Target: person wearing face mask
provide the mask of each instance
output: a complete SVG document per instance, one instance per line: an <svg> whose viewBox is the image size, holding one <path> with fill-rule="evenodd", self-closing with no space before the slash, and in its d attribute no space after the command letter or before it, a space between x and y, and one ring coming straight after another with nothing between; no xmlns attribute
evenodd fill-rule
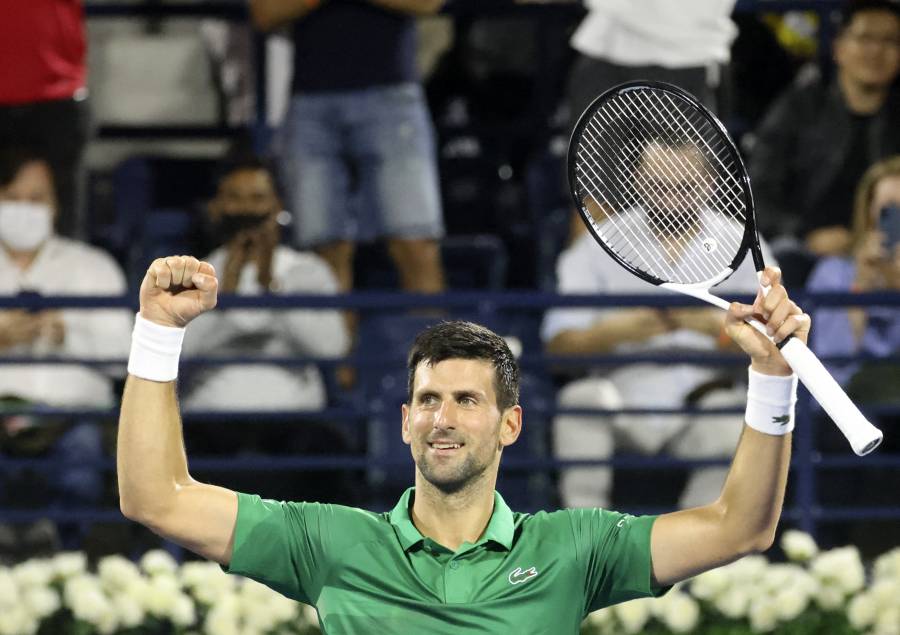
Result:
<svg viewBox="0 0 900 635"><path fill-rule="evenodd" d="M252 156L227 159L220 172L215 196L208 208L210 224L218 247L206 258L221 276L223 294L254 295L277 294L337 294L338 283L328 263L312 252L301 252L280 243L283 212L274 174L265 162ZM185 354L204 357L227 356L300 357L339 358L348 352L351 340L340 311L330 309L234 309L204 315L184 343ZM328 400L322 375L316 365L286 367L273 364L231 364L210 366L197 370L186 377L185 411L315 411L324 407ZM290 424L279 430L279 424L268 424L251 431L242 426L231 426L232 436L218 425L214 435L198 432L198 442L208 446L213 436L218 446L210 449L223 453L254 448L264 452L272 444L280 448L305 442L294 438L300 429Z"/></svg>
<svg viewBox="0 0 900 635"><path fill-rule="evenodd" d="M52 170L48 161L28 148L0 148L0 295L15 296L19 294L120 296L127 290L124 274L112 258L94 247L56 235L52 229L58 209ZM129 350L118 340L130 332L132 321L129 311L120 309L76 310L0 309L0 355L10 356L124 359ZM42 483L52 500L64 505L86 506L97 502L103 489L100 470L89 461L103 457L100 428L95 422L62 418L51 419L29 416L0 416L0 456L50 456L63 465L74 458L79 464L66 466L45 475ZM124 368L108 370L65 363L55 364L0 365L0 403L35 404L74 409L102 409L114 405L114 375L123 375ZM0 473L0 505L44 503L48 501L23 500L22 493L34 490L38 485L21 486L23 475L7 471ZM77 539L78 531L64 532L64 540ZM28 550L18 545L20 553Z"/></svg>

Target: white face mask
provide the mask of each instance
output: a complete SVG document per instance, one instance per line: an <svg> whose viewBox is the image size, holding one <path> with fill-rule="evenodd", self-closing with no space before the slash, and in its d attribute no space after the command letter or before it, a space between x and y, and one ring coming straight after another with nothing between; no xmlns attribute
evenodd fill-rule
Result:
<svg viewBox="0 0 900 635"><path fill-rule="evenodd" d="M0 241L10 250L20 252L28 252L36 250L51 234L53 214L50 206L42 203L15 201L0 201Z"/></svg>

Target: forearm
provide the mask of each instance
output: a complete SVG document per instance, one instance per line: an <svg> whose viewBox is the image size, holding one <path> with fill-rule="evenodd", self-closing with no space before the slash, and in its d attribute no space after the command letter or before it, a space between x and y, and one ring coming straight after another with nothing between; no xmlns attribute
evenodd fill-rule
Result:
<svg viewBox="0 0 900 635"><path fill-rule="evenodd" d="M182 427L176 399L175 382L156 382L129 376L126 383L120 414L117 443L117 466L120 507L125 516L146 524L163 515L173 504L178 490L191 482L188 472L182 432Z"/></svg>
<svg viewBox="0 0 900 635"><path fill-rule="evenodd" d="M387 9L403 13L423 16L436 14L444 4L444 0L367 0L372 4Z"/></svg>
<svg viewBox="0 0 900 635"><path fill-rule="evenodd" d="M319 0L250 0L249 6L252 22L257 29L267 31L277 28L304 16L313 10L320 4Z"/></svg>

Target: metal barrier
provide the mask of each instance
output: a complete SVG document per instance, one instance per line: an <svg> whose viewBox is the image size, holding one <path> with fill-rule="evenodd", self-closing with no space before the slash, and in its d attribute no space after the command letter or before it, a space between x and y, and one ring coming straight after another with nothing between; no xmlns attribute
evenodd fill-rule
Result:
<svg viewBox="0 0 900 635"><path fill-rule="evenodd" d="M256 297L222 296L218 310L242 307L282 309L289 308L352 308L362 311L398 311L421 308L468 309L487 320L507 310L538 312L553 306L696 306L696 300L673 295L570 296L532 292L457 292L431 296L397 293L362 292L338 296L309 295ZM829 520L900 519L900 506L823 508L818 495L819 473L825 470L887 468L900 470L900 455L880 453L860 459L849 452L824 454L815 447L817 419L812 416L808 392L801 391L794 441L791 481L795 490L795 503L785 508L784 516L815 536L819 523ZM304 456L213 458L193 455L190 461L191 469L265 470L348 470L409 469L410 462L355 455L331 455L327 456ZM519 359L523 369L537 369L568 364L582 366L644 361L659 362L684 362L728 366L747 364L743 355L715 353L692 353L688 355L597 355L573 357L551 356L536 351L528 351ZM503 472L549 473L570 465L609 465L621 469L689 468L704 465L728 465L730 457L689 461L665 456L645 457L618 456L605 461L505 458L502 466ZM185 359L184 366L244 363L275 363L289 365L316 363L326 368L349 362L361 368L404 368L403 350L395 356L353 354L344 359L235 357L208 359ZM0 309L16 307L31 310L51 308L135 308L136 293L121 298L77 297L42 297L31 294L14 297L0 297ZM0 522L25 522L46 516L57 521L125 520L115 509L46 509L18 510L0 508ZM881 306L900 307L900 294L821 294L797 293L795 300L809 312L823 306ZM261 413L252 417L261 424L308 419L365 423L369 415L369 403L359 403L313 412ZM16 409L8 408L3 412L48 416L75 416L114 419L117 409L72 410L46 407L24 407ZM99 365L119 364L123 369L125 360L29 357L0 357L0 364L21 364L59 362ZM742 412L741 408L719 408L710 410L632 408L620 411L631 414L687 413L698 416ZM227 423L246 418L248 413L198 412L184 414L185 425L208 421ZM60 463L45 459L1 459L0 469L24 468L47 469ZM559 413L584 414L612 414L608 411L587 409L558 409L551 403L537 408L536 413L546 417ZM869 415L900 416L900 406L864 408ZM869 356L822 358L826 361L842 362L874 359ZM114 470L114 462L108 457L95 464L105 470ZM633 513L666 511L648 508L627 510ZM882 361L900 364L900 355ZM885 430L888 436L897 432Z"/></svg>

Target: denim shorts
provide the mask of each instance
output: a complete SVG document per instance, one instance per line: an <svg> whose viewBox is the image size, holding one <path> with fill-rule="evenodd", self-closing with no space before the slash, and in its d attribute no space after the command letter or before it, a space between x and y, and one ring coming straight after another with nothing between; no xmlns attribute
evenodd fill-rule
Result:
<svg viewBox="0 0 900 635"><path fill-rule="evenodd" d="M281 173L290 208L293 213L295 243L301 247L310 247L336 241L368 241L377 238L441 238L444 232L435 155L434 132L421 87L416 84L401 84L341 92L298 94L293 96L283 129L277 142Z"/></svg>

